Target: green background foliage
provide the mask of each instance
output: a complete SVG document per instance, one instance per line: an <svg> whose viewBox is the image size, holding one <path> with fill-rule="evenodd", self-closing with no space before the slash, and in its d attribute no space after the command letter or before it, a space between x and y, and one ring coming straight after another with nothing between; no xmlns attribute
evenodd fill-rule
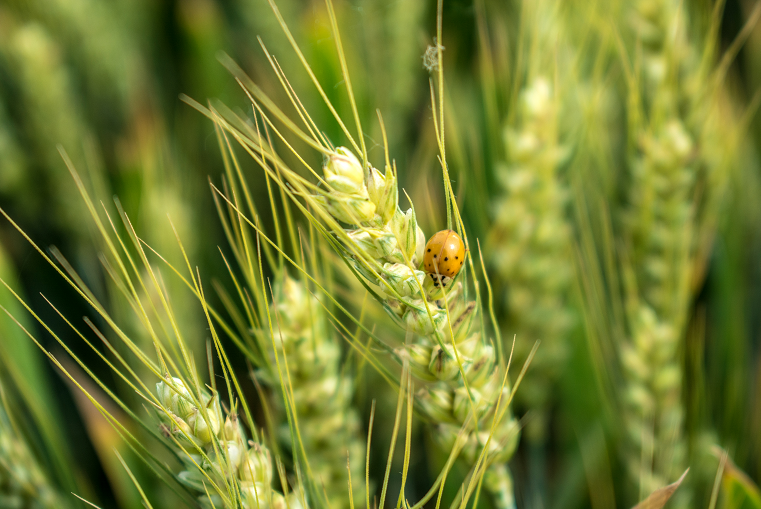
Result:
<svg viewBox="0 0 761 509"><path fill-rule="evenodd" d="M707 0L679 3L689 21L686 34L696 53L676 60L705 57L710 72L727 56L719 118L698 111L706 98L658 98L646 80L632 80L630 73L655 50L630 33L629 2L445 0L443 16L448 164L475 261L481 246L494 292L494 307L506 350L517 333L516 355L522 363L537 339L544 343L513 408L526 430L511 465L519 507L630 507L643 498L629 476L627 454L627 370L615 352L635 333L626 280L649 281L645 219L636 215L651 204L630 195L639 182L633 161L642 156L640 131L652 128L663 110L684 119L699 154L678 167L696 167L696 185L675 199L695 211L684 228L695 228L694 255L671 258L667 277L690 273L686 291L657 316L677 324L673 362L681 372L678 401L686 457L672 483L687 465L692 469L680 491L690 494L692 507L709 507L717 469L723 467L719 507L759 507L758 484L761 479L761 177L761 125L756 112L761 84L761 31L752 2L730 0L720 9ZM71 158L91 195L113 213L115 196L140 236L174 265L185 266L174 232L205 281L231 285L218 251L230 254L208 183L222 186L225 169L213 123L179 99L182 93L203 104L213 97L252 119L250 101L218 58L226 52L291 118L295 116L257 38L276 59L314 119L334 146L349 145L295 56L266 0L6 0L0 4L0 206L39 246L58 248L125 331L151 350L127 304L104 273L100 254L107 250L56 147L61 146ZM423 57L435 34L436 4L415 0L337 0L335 7L371 163L383 168L383 141L375 110L381 110L400 183L414 204L418 222L427 235L446 227L447 214L432 118L428 72ZM120 460L122 456L156 508L193 501L162 484L10 318L0 314L0 375L4 409L19 426L14 439L27 444L38 467L72 508L82 503L66 495L72 491L104 507L141 508L141 500ZM67 326L45 298L82 330L82 315L104 324L5 219L0 224L0 277L19 293L97 377L139 413L144 403ZM342 119L353 116L323 1L281 0L276 4ZM397 398L376 371L356 362L356 400L364 433L374 398L377 406L370 476L382 480ZM543 172L542 190L521 213L552 219L547 242L519 243L524 215L501 220L523 195L509 182L515 168L532 164ZM184 336L197 359L205 359L209 331L197 299L166 272L165 284ZM406 497L415 502L425 493L446 459L416 422ZM0 288L0 302L78 379L89 380L48 333L32 320L6 288ZM264 175L237 149L264 231L275 231ZM541 76L551 85L552 118L532 121L521 93ZM340 271L320 270L340 300L360 314L363 290ZM545 149L529 164L514 140L533 128ZM255 388L244 389L260 426L266 420ZM724 157L711 175L696 158ZM390 321L377 310L370 312L383 336ZM113 407L114 414L136 433L139 426ZM248 373L243 355L232 359L236 371ZM295 254L299 248L284 238L282 249ZM454 475L461 480L468 468L457 463ZM398 447L395 468L401 471L403 447ZM445 493L446 504L456 495L456 485ZM659 20L670 28L672 10ZM726 465L714 445L729 453ZM102 353L107 347L89 332ZM521 258L535 263L514 268Z"/></svg>

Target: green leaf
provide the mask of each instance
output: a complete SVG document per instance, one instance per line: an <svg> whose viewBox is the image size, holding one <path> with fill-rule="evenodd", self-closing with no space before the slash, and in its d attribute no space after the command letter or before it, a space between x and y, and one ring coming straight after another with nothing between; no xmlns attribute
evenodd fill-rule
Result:
<svg viewBox="0 0 761 509"><path fill-rule="evenodd" d="M722 485L723 497L722 508L727 509L761 509L761 492L756 484L727 457L722 477Z"/></svg>

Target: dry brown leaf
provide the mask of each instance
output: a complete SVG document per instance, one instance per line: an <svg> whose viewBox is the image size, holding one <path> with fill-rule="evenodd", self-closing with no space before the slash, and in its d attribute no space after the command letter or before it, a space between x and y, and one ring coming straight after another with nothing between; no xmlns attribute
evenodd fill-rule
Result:
<svg viewBox="0 0 761 509"><path fill-rule="evenodd" d="M676 482L658 489L651 494L644 500L635 506L633 509L660 509L664 507L667 502L683 481L689 471L689 467Z"/></svg>

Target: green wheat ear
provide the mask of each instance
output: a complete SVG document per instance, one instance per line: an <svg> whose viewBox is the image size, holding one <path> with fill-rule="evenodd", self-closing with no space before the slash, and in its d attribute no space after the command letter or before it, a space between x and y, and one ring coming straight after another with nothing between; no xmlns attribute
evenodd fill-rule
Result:
<svg viewBox="0 0 761 509"><path fill-rule="evenodd" d="M632 269L623 275L628 294L627 311L631 341L622 347L621 358L627 380L627 429L631 442L628 464L631 477L640 485L640 496L668 483L683 471L687 462L687 444L684 435L684 409L680 399L684 377L679 352L685 337L694 278L702 278L696 271L704 255L700 239L713 225L704 223L706 218L718 215L729 172L724 165L728 155L726 147L719 143L716 129L725 125L731 141L738 129L722 104L723 92L717 82L719 70L713 71L716 40L715 27L703 35L693 17L694 12L678 2L643 2L634 3L627 12L639 53L630 82L630 165L631 183L625 216L626 239L632 250L627 256ZM684 507L689 504L689 491L681 491L674 503Z"/></svg>
<svg viewBox="0 0 761 509"><path fill-rule="evenodd" d="M353 391L353 378L340 369L341 351L322 306L301 282L285 275L275 288L275 301L271 308L276 317L273 342L287 365L291 402L298 417L301 441L314 480L321 485L331 506L338 509L349 509L349 500L345 495L349 476L358 480L363 478L366 446L360 432L359 417L351 402ZM287 423L281 423L279 435L290 444L291 433ZM359 482L353 489L352 497L356 500L363 499L364 487ZM278 398L278 406L283 413L282 398ZM347 472L347 459L352 472Z"/></svg>
<svg viewBox="0 0 761 509"><path fill-rule="evenodd" d="M542 341L542 347L538 352L519 396L521 403L537 412L527 428L527 437L536 444L546 442L549 422L547 414L555 384L563 371L569 352L569 334L574 318L570 300L573 278L573 266L569 261L573 246L572 229L568 214L569 178L566 171L575 140L562 128L569 109L565 104L578 85L578 70L567 63L577 59L575 44L562 16L561 7L552 1L521 2L521 26L526 56L521 55L519 63L525 66L516 79L522 83L503 128L503 154L495 172L503 190L495 200L488 255L497 276L506 283L506 319L503 328L524 338ZM526 341L516 344L516 359L522 363L529 353Z"/></svg>
<svg viewBox="0 0 761 509"><path fill-rule="evenodd" d="M711 242L705 243L707 232L715 232L714 218L719 216L729 173L728 166L745 124L734 117L726 103L723 63L715 61L719 18L715 12L707 30L701 30L688 5L667 1L644 1L621 5L621 60L626 78L628 134L626 203L612 213L602 206L600 223L591 225L588 217L582 217L580 255L589 331L599 365L607 365L606 380L601 380L610 402L621 437L619 446L628 471L629 486L638 486L638 500L677 479L698 454L690 460L685 425L683 355L695 290L701 286ZM675 507L688 507L697 490L679 489L672 502ZM716 128L727 132L726 144L719 143ZM580 208L596 206L580 203Z"/></svg>
<svg viewBox="0 0 761 509"><path fill-rule="evenodd" d="M316 125L275 61L266 53L298 115L298 121L290 118L228 58L222 58L251 100L256 118L253 125L216 101L207 108L186 98L187 102L212 119L231 138L239 143L336 251L350 269L407 335L405 345L392 349L393 357L422 380L434 381L418 395L418 408L435 428L434 435L446 450L460 451L473 468L473 475L463 492L467 499L482 487L493 493L495 502L503 508L513 507L512 481L504 463L514 453L519 429L508 408L514 392L507 380L507 369L485 332L481 313L477 280L469 286L469 274L475 272L472 256L448 290L435 289L419 266L422 260L425 237L417 224L414 206L404 212L399 206L396 170L385 146L385 170L380 172L368 162L362 131L331 3L326 3L357 131L356 139L331 104L281 18L281 24L312 81L352 147L333 148ZM436 51L438 78L430 82L434 119L448 206L447 223L460 232L467 248L468 240L448 176L444 130L442 51ZM269 137L277 138L318 183L299 175L274 149ZM292 135L325 157L322 168L314 169L287 138ZM240 202L247 200L244 181L238 173L233 196L224 197L230 206L240 214ZM246 205L253 218L244 220L263 238L253 205ZM437 40L441 41L441 8L439 4ZM281 252L276 242L271 246Z"/></svg>

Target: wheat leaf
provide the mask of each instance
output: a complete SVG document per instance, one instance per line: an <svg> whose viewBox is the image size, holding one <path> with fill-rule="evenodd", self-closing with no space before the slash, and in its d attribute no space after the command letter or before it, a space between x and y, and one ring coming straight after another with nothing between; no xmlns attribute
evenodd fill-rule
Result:
<svg viewBox="0 0 761 509"><path fill-rule="evenodd" d="M681 484L689 471L689 467L676 482L658 489L651 494L644 500L635 506L633 509L662 509Z"/></svg>

